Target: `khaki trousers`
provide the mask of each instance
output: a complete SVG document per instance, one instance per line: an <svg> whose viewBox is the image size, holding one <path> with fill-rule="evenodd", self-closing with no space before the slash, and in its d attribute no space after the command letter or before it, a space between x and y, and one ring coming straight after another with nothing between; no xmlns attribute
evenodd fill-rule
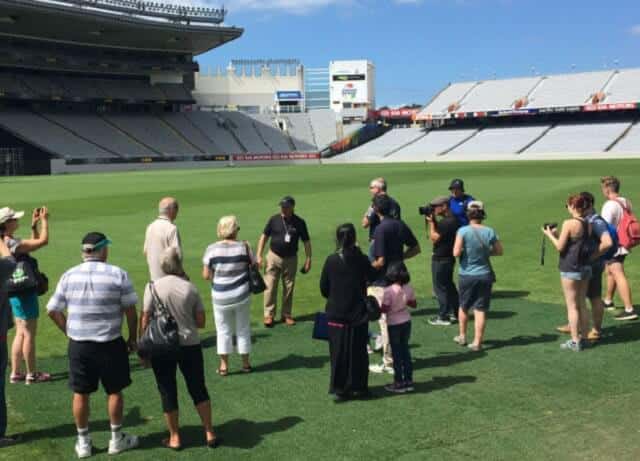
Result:
<svg viewBox="0 0 640 461"><path fill-rule="evenodd" d="M281 315L283 318L291 317L293 296L298 260L297 255L286 258L282 258L269 250L266 260L266 267L264 280L266 285L266 289L264 293L264 316L273 318L276 314L276 310L278 286L281 277L283 286Z"/></svg>
<svg viewBox="0 0 640 461"><path fill-rule="evenodd" d="M386 315L382 314L379 320L380 333L382 338L383 348L383 364L387 366L392 366L393 362L392 353L389 339L387 322ZM375 297L380 305L382 305L383 296L384 292L384 288L372 286L367 289L367 294Z"/></svg>

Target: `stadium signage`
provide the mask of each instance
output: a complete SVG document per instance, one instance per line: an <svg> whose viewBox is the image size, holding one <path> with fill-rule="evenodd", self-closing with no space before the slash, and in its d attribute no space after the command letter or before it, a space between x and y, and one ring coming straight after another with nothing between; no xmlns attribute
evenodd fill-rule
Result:
<svg viewBox="0 0 640 461"><path fill-rule="evenodd" d="M591 104L583 106L583 110L586 112L605 111L628 110L633 110L638 108L638 103L624 103L602 104Z"/></svg>
<svg viewBox="0 0 640 461"><path fill-rule="evenodd" d="M542 108L538 109L539 114L558 113L574 113L582 111L582 106L565 106L561 107L556 107Z"/></svg>
<svg viewBox="0 0 640 461"><path fill-rule="evenodd" d="M267 161L290 160L311 160L320 158L320 153L316 152L317 153L284 153L262 154L238 154L232 156L233 161Z"/></svg>
<svg viewBox="0 0 640 461"><path fill-rule="evenodd" d="M399 118L404 119L417 117L418 111L417 109L384 109L379 111L378 115L382 118Z"/></svg>
<svg viewBox="0 0 640 461"><path fill-rule="evenodd" d="M298 101L303 99L303 96L301 91L277 91L276 93L276 97L278 101Z"/></svg>

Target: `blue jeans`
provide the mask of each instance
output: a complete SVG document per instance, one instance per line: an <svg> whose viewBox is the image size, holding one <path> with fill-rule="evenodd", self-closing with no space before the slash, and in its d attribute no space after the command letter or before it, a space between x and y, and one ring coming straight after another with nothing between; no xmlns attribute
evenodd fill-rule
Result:
<svg viewBox="0 0 640 461"><path fill-rule="evenodd" d="M5 391L6 383L6 372L8 360L8 348L6 339L0 340L0 439L6 435L7 421L7 411Z"/></svg>
<svg viewBox="0 0 640 461"><path fill-rule="evenodd" d="M395 383L405 383L413 381L413 369L409 346L409 342L411 331L411 320L404 323L396 325L388 325L388 331L393 359L394 379Z"/></svg>

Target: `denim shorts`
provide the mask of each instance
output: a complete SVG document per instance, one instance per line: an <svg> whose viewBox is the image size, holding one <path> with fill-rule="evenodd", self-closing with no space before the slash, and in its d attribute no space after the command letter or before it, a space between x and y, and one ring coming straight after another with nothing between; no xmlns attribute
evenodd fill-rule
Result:
<svg viewBox="0 0 640 461"><path fill-rule="evenodd" d="M580 272L561 272L560 274L561 278L576 281L589 280L592 276L592 270L591 266L586 266L581 268Z"/></svg>

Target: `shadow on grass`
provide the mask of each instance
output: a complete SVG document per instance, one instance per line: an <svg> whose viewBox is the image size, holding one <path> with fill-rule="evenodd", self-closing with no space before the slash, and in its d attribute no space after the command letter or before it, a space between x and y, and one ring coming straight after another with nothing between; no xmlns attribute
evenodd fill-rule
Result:
<svg viewBox="0 0 640 461"><path fill-rule="evenodd" d="M289 355L280 359L271 362L263 363L254 367L252 372L259 372L280 371L305 368L312 369L321 369L329 360L329 356L313 356L307 357L295 354L289 354Z"/></svg>
<svg viewBox="0 0 640 461"><path fill-rule="evenodd" d="M439 313L439 309L435 308L418 308L420 309L410 311L412 317L433 316L437 315Z"/></svg>
<svg viewBox="0 0 640 461"><path fill-rule="evenodd" d="M431 381L425 382L418 382L414 383L415 393L425 394L455 386L455 385L474 382L478 379L474 376L466 375L454 376L434 377ZM371 399L376 399L388 397L392 397L398 395L389 392L384 389L384 386L377 386L373 387L370 387Z"/></svg>
<svg viewBox="0 0 640 461"><path fill-rule="evenodd" d="M440 367L444 367L474 360L485 357L486 355L485 351L474 352L465 348L463 352L453 353L444 353L436 356L425 358L418 358L414 359L413 364L414 369L418 369Z"/></svg>
<svg viewBox="0 0 640 461"><path fill-rule="evenodd" d="M70 422L56 426L29 431L20 434L21 439L26 442L44 439L71 437L77 435L76 427L70 416ZM139 407L132 407L125 415L123 423L124 428L136 427L144 424L147 422L141 415ZM108 419L103 419L99 420L90 420L90 426L92 431L98 432L102 431L106 432L110 431L110 423Z"/></svg>
<svg viewBox="0 0 640 461"><path fill-rule="evenodd" d="M488 340L484 342L484 348L488 350L501 349L501 348L510 347L527 346L533 344L538 344L556 341L560 335L552 334L542 334L538 336L526 335L520 335L504 340Z"/></svg>
<svg viewBox="0 0 640 461"><path fill-rule="evenodd" d="M216 348L216 335L214 334L201 339L201 345L203 349L212 348ZM251 340L252 344L256 344L259 339L269 337L270 335L266 333L259 332L251 335ZM234 334L233 341L233 345L236 346L236 338Z"/></svg>
<svg viewBox="0 0 640 461"><path fill-rule="evenodd" d="M522 298L527 297L530 293L530 291L520 290L499 290L492 292L492 298L498 299L511 298Z"/></svg>
<svg viewBox="0 0 640 461"><path fill-rule="evenodd" d="M215 427L216 434L219 438L221 446L244 449L254 448L264 441L265 437L271 434L287 431L305 420L296 416L290 416L271 421L255 422L243 419L236 419L228 421ZM205 442L203 428L195 425L180 427L182 446L186 448L199 446L203 446ZM140 449L149 449L158 448L167 436L167 432L163 431L147 435L141 442Z"/></svg>
<svg viewBox="0 0 640 461"><path fill-rule="evenodd" d="M640 340L640 322L635 322L627 323L622 325L618 325L611 327L603 328L603 340L598 343L598 347L603 346L632 342Z"/></svg>

